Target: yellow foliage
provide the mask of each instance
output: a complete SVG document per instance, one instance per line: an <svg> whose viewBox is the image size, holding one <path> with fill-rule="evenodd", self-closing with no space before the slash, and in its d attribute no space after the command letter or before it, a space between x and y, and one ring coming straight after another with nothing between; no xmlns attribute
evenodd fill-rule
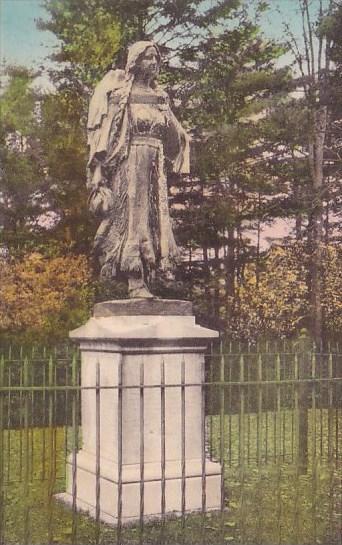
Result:
<svg viewBox="0 0 342 545"><path fill-rule="evenodd" d="M37 331L39 335L48 334L65 336L69 327L72 327L87 316L91 298L90 281L90 270L85 256L67 256L48 258L39 253L35 252L25 256L21 261L0 262L1 279L0 292L0 330L5 331Z"/></svg>
<svg viewBox="0 0 342 545"><path fill-rule="evenodd" d="M294 335L307 321L310 311L308 300L308 286L307 277L308 259L302 244L294 244L290 246L271 248L260 272L257 283L255 264L248 264L243 281L236 289L236 296L232 304L232 311L227 325L235 337L255 339L261 336L270 337L282 337ZM325 330L330 336L342 331L342 252L334 246L324 248L325 255L322 276L322 302Z"/></svg>
<svg viewBox="0 0 342 545"><path fill-rule="evenodd" d="M341 249L334 246L325 247L324 256L323 292L324 296L322 302L324 318L328 332L333 333L342 332L342 253Z"/></svg>

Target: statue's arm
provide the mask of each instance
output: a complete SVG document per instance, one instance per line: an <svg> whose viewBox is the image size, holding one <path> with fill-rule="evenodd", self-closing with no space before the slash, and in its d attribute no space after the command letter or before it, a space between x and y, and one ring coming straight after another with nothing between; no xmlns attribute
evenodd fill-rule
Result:
<svg viewBox="0 0 342 545"><path fill-rule="evenodd" d="M172 172L186 174L190 172L190 137L179 122L169 106L168 107L168 115L169 123L167 139L165 149L165 153L171 164Z"/></svg>
<svg viewBox="0 0 342 545"><path fill-rule="evenodd" d="M88 184L89 182L89 174L95 183L103 178L101 165L106 159L111 128L113 117L115 114L115 105L110 105L110 94L118 89L122 86L124 79L124 72L121 70L110 70L104 77L96 87L89 104L87 131L89 151L88 170Z"/></svg>
<svg viewBox="0 0 342 545"><path fill-rule="evenodd" d="M110 132L111 118L107 115L102 119L102 123L98 128L92 129L88 129L88 136L89 158L87 166L88 178L88 188L90 189L98 187L103 180L104 177L102 167L107 155L107 149L110 136Z"/></svg>

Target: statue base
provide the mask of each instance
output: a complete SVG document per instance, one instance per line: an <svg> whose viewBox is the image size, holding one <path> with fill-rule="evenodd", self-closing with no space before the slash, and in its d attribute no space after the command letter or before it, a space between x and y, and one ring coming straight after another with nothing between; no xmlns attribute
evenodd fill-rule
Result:
<svg viewBox="0 0 342 545"><path fill-rule="evenodd" d="M74 496L74 506L107 523L123 524L138 520L199 511L221 509L221 466L205 457L204 417L204 354L210 341L218 336L217 332L201 327L195 323L191 303L184 301L152 299L129 299L95 304L93 317L83 326L71 332L70 337L79 342L82 356L81 373L82 449L69 458L67 473L67 492L58 497L71 504Z"/></svg>

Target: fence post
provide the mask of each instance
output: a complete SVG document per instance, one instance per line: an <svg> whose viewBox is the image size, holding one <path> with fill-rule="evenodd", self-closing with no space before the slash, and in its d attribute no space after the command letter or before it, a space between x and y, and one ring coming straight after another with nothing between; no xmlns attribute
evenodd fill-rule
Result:
<svg viewBox="0 0 342 545"><path fill-rule="evenodd" d="M28 357L25 357L23 365L23 383L25 388L24 395L24 494L25 502L24 525L24 544L28 545L30 538L30 510L28 502L29 492L29 480L30 462L29 458L30 454L29 429L29 375L30 366Z"/></svg>
<svg viewBox="0 0 342 545"><path fill-rule="evenodd" d="M245 378L245 363L244 356L245 355L241 354L239 360L239 383L240 381L239 392L240 401L239 406L239 463L240 471L244 472L245 452L245 396L245 388L244 384Z"/></svg>
<svg viewBox="0 0 342 545"><path fill-rule="evenodd" d="M263 372L262 374L263 367L262 356L260 352L257 357L257 380L258 384L257 387L257 422L256 439L257 443L256 448L257 463L259 468L261 461L262 457L261 453L262 439L262 429L263 415L262 411L263 403L263 391L261 383L263 378Z"/></svg>
<svg viewBox="0 0 342 545"><path fill-rule="evenodd" d="M49 513L48 518L48 535L49 543L52 543L53 539L53 496L56 474L56 430L55 426L56 398L56 391L53 386L56 386L55 377L55 367L53 358L50 355L48 366L48 384L49 388L48 393L48 404L49 448L49 456L50 454L49 467L48 500Z"/></svg>
<svg viewBox="0 0 342 545"><path fill-rule="evenodd" d="M312 353L312 347L314 351L316 346L312 346L308 337L303 335L299 340L299 374L298 378L299 382L298 387L299 394L298 395L298 458L299 474L306 474L308 467L308 442L309 438L308 427L308 399L310 387L306 381L311 378L310 368L310 364Z"/></svg>
<svg viewBox="0 0 342 545"><path fill-rule="evenodd" d="M4 450L4 431L3 427L4 407L4 395L3 391L0 391L0 545L3 545L5 542L4 527L4 518L5 520L4 512L5 508L4 495L4 458L3 454ZM5 363L4 356L0 356L0 388L4 387L4 365Z"/></svg>
<svg viewBox="0 0 342 545"><path fill-rule="evenodd" d="M328 459L331 463L333 456L333 417L334 413L333 404L333 391L332 387L333 369L333 357L332 353L329 353L328 362L328 380L329 378L328 385Z"/></svg>
<svg viewBox="0 0 342 545"><path fill-rule="evenodd" d="M78 374L77 359L75 354L73 354L72 363L72 385L75 389L72 392L72 434L73 438L72 453L71 489L72 495L72 531L71 540L73 545L75 545L77 541L77 518L76 514L77 482L77 450L79 441L78 434L78 422L79 400L79 392L77 389L79 381L78 380Z"/></svg>

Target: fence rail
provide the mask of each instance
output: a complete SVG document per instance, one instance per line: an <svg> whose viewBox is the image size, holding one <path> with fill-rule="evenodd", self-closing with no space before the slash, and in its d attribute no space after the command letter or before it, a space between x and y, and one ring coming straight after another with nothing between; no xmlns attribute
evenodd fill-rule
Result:
<svg viewBox="0 0 342 545"><path fill-rule="evenodd" d="M7 350L0 359L0 544L23 543L204 543L262 543L341 544L341 472L342 354L338 350L322 352L295 348L278 351L268 345L268 351L250 350L240 353L237 347L212 350L206 359L204 384L189 380L186 367L180 356L180 379L171 384L166 383L167 364L161 358L157 382L151 384L145 382L143 361L138 371L136 385L123 385L122 378L115 384L101 384L101 369L98 365L94 386L81 386L79 353L71 350L30 352ZM100 467L101 399L110 392L117 396L118 461L118 519L115 526L103 522ZM124 525L122 500L123 480L122 470L123 436L122 407L128 398L134 403L139 432L132 442L140 453L139 518L134 525ZM83 440L81 401L83 391L94 397L96 431L95 444L95 511L90 516L77 510L77 459ZM203 404L201 424L204 439L201 444L202 508L199 513L188 513L185 505L187 432L188 428L187 408L190 397L195 391L200 393ZM149 397L151 391L160 410L161 443L160 448L161 463L160 520L151 522L146 516L146 454L148 450L143 431L148 419ZM176 434L180 438L181 482L178 517L165 515L166 475L170 467L166 413L171 396L180 396L180 414L175 414ZM221 463L221 507L216 513L206 512L206 465L209 459ZM56 495L65 491L69 466L72 484L72 501L69 507L56 499Z"/></svg>

